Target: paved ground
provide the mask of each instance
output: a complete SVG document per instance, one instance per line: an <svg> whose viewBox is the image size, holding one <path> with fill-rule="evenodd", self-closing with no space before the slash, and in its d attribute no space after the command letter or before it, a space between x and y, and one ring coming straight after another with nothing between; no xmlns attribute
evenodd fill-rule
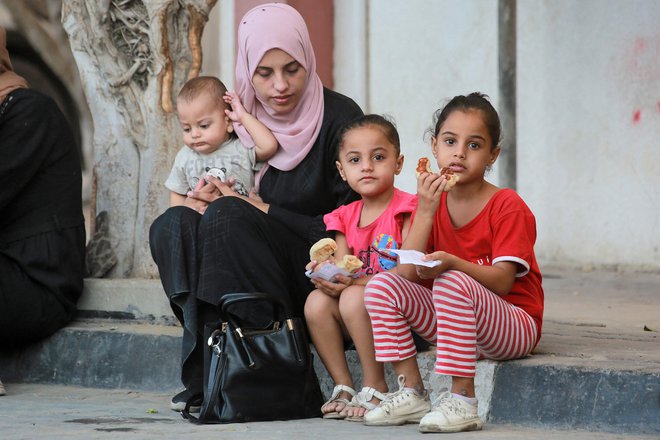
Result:
<svg viewBox="0 0 660 440"><path fill-rule="evenodd" d="M552 423L553 411L561 413L566 426L586 426L617 431L616 426L637 426L638 430L618 429L623 434L614 434L574 430L546 430L535 427L488 423L482 432L455 434L452 439L535 439L566 440L659 439L660 423L660 297L660 274L639 274L608 272L585 272L546 268L543 273L546 298L544 333L537 356L505 364L512 380L523 382L522 373L528 372L528 379L514 395L531 397L531 401L512 397L494 403L501 410L510 402L517 402L516 412L522 413L527 407L537 409L543 399L546 404L541 415L532 411L520 420ZM0 439L163 439L184 437L192 439L337 439L348 440L374 438L403 440L421 438L415 426L376 428L348 422L312 420L203 426L192 425L166 407L171 393L85 388L57 385L11 383L5 383L9 395L0 398ZM593 372L598 382L591 389L585 385L589 377L585 370ZM87 359L74 367L78 372L95 370L84 366ZM610 412L601 425L597 417L601 410ZM653 435L627 435L626 432L657 432ZM625 401L624 407L611 405L616 399ZM509 423L499 411L499 421ZM168 328L174 334L180 334L180 329ZM630 414L620 415L628 408ZM614 386L606 387L609 379Z"/></svg>
<svg viewBox="0 0 660 440"><path fill-rule="evenodd" d="M660 273L630 273L599 271L583 271L549 268L543 268L543 283L546 294L544 320L571 324L582 327L597 329L608 329L626 333L643 331L660 332Z"/></svg>
<svg viewBox="0 0 660 440"><path fill-rule="evenodd" d="M432 438L438 435L418 433L415 425L388 428L378 427L367 427L357 423L316 419L280 422L269 422L202 426L190 424L165 406L169 395L164 394L33 384L9 384L8 395L0 398L0 438L8 440L37 439L172 439L176 438L197 439L249 440L258 439L285 440L348 439L353 440L378 438L402 440ZM637 440L657 439L659 436L622 435L581 431L542 430L517 426L486 424L483 431L455 434L450 437L457 440L534 439L561 440L569 439L584 440L612 440L616 439Z"/></svg>

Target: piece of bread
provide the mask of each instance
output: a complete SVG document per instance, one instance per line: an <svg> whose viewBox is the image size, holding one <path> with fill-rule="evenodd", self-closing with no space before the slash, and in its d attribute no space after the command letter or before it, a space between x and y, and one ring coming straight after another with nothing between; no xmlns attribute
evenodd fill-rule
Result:
<svg viewBox="0 0 660 440"><path fill-rule="evenodd" d="M447 182L444 188L444 191L448 191L452 189L455 184L460 180L460 176L456 175L451 169L447 167L442 167L439 174L442 176L446 176Z"/></svg>
<svg viewBox="0 0 660 440"><path fill-rule="evenodd" d="M345 255L341 261L337 263L337 267L344 269L352 274L355 273L363 267L363 262L357 257L353 255Z"/></svg>
<svg viewBox="0 0 660 440"><path fill-rule="evenodd" d="M416 169L416 177L419 177L422 173L426 172L431 173L431 169L430 165L429 160L427 157L423 157L418 160L418 163Z"/></svg>
<svg viewBox="0 0 660 440"><path fill-rule="evenodd" d="M324 262L334 256L337 246L336 242L330 238L323 238L314 244L310 249L310 261L315 261L318 263Z"/></svg>

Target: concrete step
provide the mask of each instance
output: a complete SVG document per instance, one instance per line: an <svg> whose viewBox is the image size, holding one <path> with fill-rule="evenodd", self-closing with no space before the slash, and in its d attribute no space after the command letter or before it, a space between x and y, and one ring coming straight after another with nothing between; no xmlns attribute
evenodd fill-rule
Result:
<svg viewBox="0 0 660 440"><path fill-rule="evenodd" d="M0 358L1 379L6 382L59 384L101 388L123 388L174 393L180 388L179 369L181 328L177 326L158 325L116 320L77 320L48 339L22 350L4 353ZM489 404L492 392L493 374L497 363L489 361L479 361L476 380L479 390L480 414L485 420L488 416ZM447 379L433 374L434 353L426 352L418 355L423 378L435 392L450 385ZM319 358L315 355L315 367L324 395L329 396L334 385ZM357 384L361 383L362 377L356 352L349 349L347 356L350 370ZM389 365L386 371L386 379L392 390L398 389L396 378Z"/></svg>
<svg viewBox="0 0 660 440"><path fill-rule="evenodd" d="M643 331L642 327L625 325L623 311L615 312L616 317L604 324L598 321L607 313L596 313L607 301L607 289L596 282L585 284L584 279L568 279L565 273L545 280L546 304L553 296L562 303L547 307L543 338L534 356L520 360L504 362L479 361L476 378L481 417L494 423L565 429L579 429L617 433L660 434L660 342L657 332ZM171 394L179 389L179 365L181 328L177 326L157 280L87 280L85 293L80 303L80 318L48 339L19 351L0 353L0 379L7 383L47 383L111 389L128 389ZM424 380L435 396L440 389L449 385L448 379L433 374L434 353L428 352L417 355ZM586 320L570 313L580 308L567 306L576 296L567 287L581 286L580 298L596 311ZM650 323L655 314L643 315L660 304L656 294L647 294L645 308L635 316ZM646 292L660 292L660 277L649 277L643 285L637 276L635 287ZM318 358L315 366L325 394L329 395L333 384ZM348 351L349 365L358 385L361 380L356 352ZM389 367L387 381L396 390L396 381ZM598 301L592 301L591 293L599 294ZM596 291L584 288L591 285L597 287Z"/></svg>

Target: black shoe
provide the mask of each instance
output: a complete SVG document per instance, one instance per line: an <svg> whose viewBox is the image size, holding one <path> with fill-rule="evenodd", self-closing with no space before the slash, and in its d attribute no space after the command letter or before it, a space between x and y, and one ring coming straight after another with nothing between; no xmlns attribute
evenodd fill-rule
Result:
<svg viewBox="0 0 660 440"><path fill-rule="evenodd" d="M184 410L188 401L193 397L193 393L188 390L184 390L173 397L170 402L170 407L172 410L180 412ZM189 413L199 413L201 408L202 398L198 397L193 400L189 409Z"/></svg>

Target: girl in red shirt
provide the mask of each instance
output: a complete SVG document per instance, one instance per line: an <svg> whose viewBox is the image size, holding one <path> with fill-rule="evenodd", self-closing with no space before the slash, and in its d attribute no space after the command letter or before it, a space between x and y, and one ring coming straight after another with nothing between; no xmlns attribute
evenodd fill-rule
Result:
<svg viewBox="0 0 660 440"><path fill-rule="evenodd" d="M365 304L371 319L377 361L392 363L399 378L400 390L389 395L378 407L365 415L366 425L397 425L419 421L421 432L453 432L481 429L482 423L478 415L474 384L476 360L480 358L500 360L519 358L528 355L538 343L541 334L543 295L540 273L533 249L536 237L535 219L528 207L512 189L500 189L483 178L499 156L500 124L499 117L485 95L473 93L467 96L456 96L442 109L437 112L432 138L432 151L439 168L447 167L460 179L451 189L446 176L425 171L418 176L418 205L411 228L402 248L426 252L423 260L436 262L434 267L419 265L397 265L397 274L386 272L374 276L365 287ZM442 393L432 406L419 371L411 330L437 346L435 372L453 377L451 390Z"/></svg>

